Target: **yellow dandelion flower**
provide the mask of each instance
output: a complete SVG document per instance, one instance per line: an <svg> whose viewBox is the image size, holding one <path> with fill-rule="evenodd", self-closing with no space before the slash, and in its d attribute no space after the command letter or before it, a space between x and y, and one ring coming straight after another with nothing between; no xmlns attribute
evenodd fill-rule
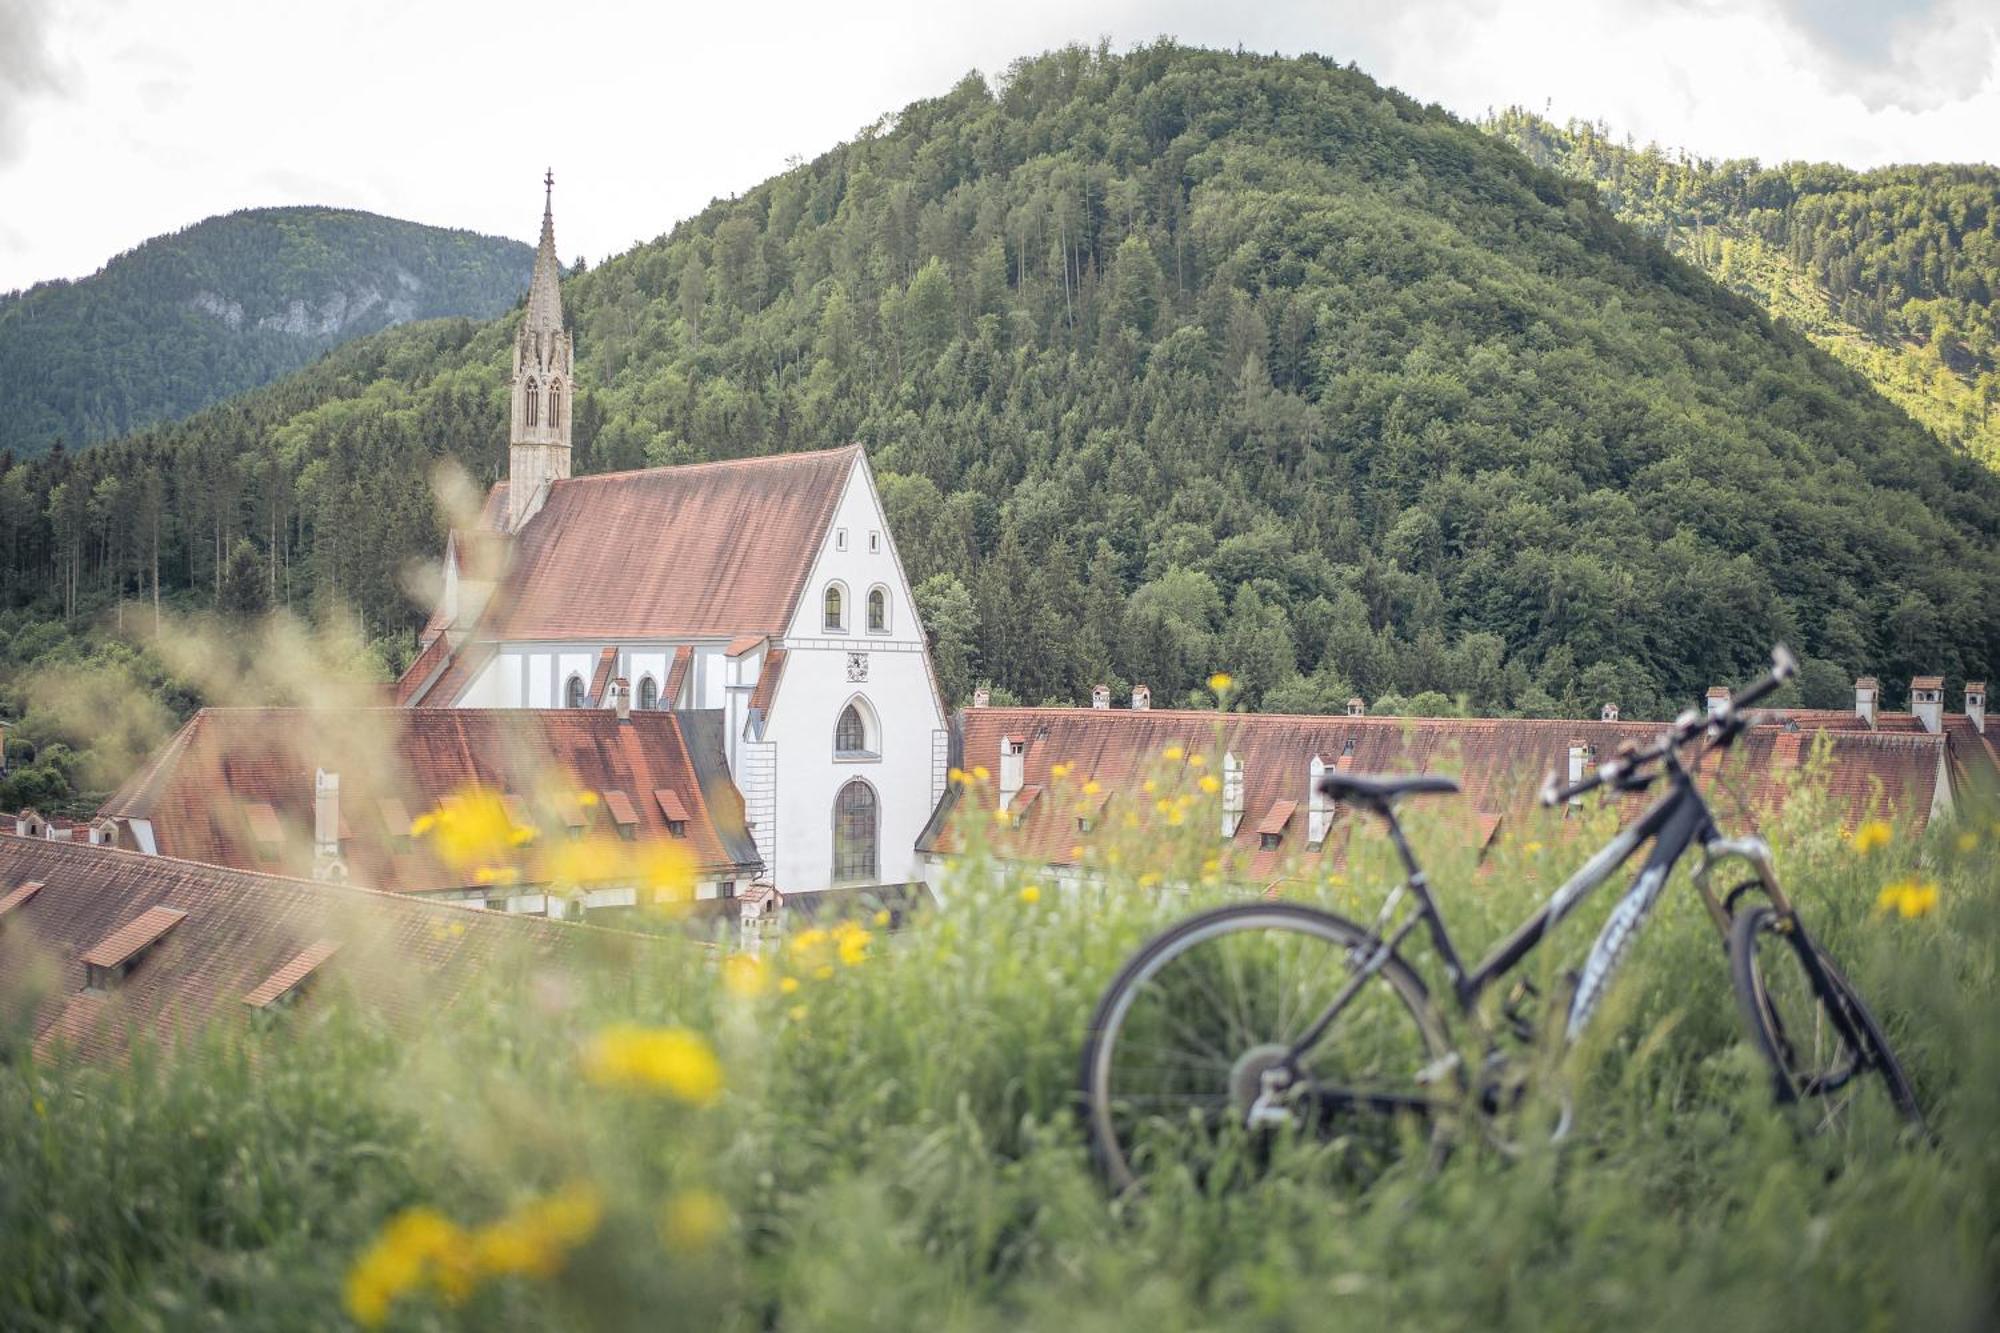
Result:
<svg viewBox="0 0 2000 1333"><path fill-rule="evenodd" d="M1170 826L1178 827L1184 824L1186 816L1183 810L1176 806L1168 811L1166 818Z"/></svg>
<svg viewBox="0 0 2000 1333"><path fill-rule="evenodd" d="M948 770L948 781L954 785L967 785L971 780L970 775L962 769L954 766Z"/></svg>
<svg viewBox="0 0 2000 1333"><path fill-rule="evenodd" d="M398 1213L351 1266L343 1285L343 1304L354 1321L365 1327L378 1327L386 1320L390 1307L401 1296L429 1283L447 1294L459 1290L468 1255L466 1234L446 1217L432 1209L417 1206Z"/></svg>
<svg viewBox="0 0 2000 1333"><path fill-rule="evenodd" d="M781 994L790 995L799 989L800 984L796 977L786 976L779 981L778 988Z"/></svg>
<svg viewBox="0 0 2000 1333"><path fill-rule="evenodd" d="M1202 866L1204 873L1213 874L1219 870L1220 862L1219 857L1211 856L1204 859Z"/></svg>
<svg viewBox="0 0 2000 1333"><path fill-rule="evenodd" d="M706 1190L690 1189L675 1193L662 1208L658 1222L660 1241L670 1251L684 1253L705 1251L727 1227L729 1220L728 1210L719 1197Z"/></svg>
<svg viewBox="0 0 2000 1333"><path fill-rule="evenodd" d="M1157 789L1157 784L1154 780L1149 778L1143 781L1141 785L1142 792L1149 795L1153 794Z"/></svg>
<svg viewBox="0 0 2000 1333"><path fill-rule="evenodd" d="M873 913L872 924L879 929L887 928L891 924L892 915L888 909L882 908Z"/></svg>
<svg viewBox="0 0 2000 1333"><path fill-rule="evenodd" d="M1872 819L1864 822L1855 829L1849 841L1850 848L1858 855L1868 855L1877 849L1888 845L1893 835L1893 827L1884 820Z"/></svg>
<svg viewBox="0 0 2000 1333"><path fill-rule="evenodd" d="M872 936L867 929L851 921L843 921L833 930L836 952L841 964L847 967L858 966L867 959L867 952Z"/></svg>
<svg viewBox="0 0 2000 1333"><path fill-rule="evenodd" d="M1083 784L1081 790L1087 796L1095 796L1102 792L1102 785L1094 779L1090 779Z"/></svg>
<svg viewBox="0 0 2000 1333"><path fill-rule="evenodd" d="M1041 895L1041 891L1038 885L1030 884L1020 888L1019 897L1023 903L1031 906L1039 902Z"/></svg>
<svg viewBox="0 0 2000 1333"><path fill-rule="evenodd" d="M1168 762L1177 762L1183 759L1185 752L1184 748L1178 744L1170 744L1162 750L1162 758Z"/></svg>
<svg viewBox="0 0 2000 1333"><path fill-rule="evenodd" d="M599 804L600 799L596 791L588 789L577 791L575 799L578 804L586 808L594 807Z"/></svg>
<svg viewBox="0 0 2000 1333"><path fill-rule="evenodd" d="M768 993L771 984L770 969L764 959L755 954L736 952L724 959L721 970L725 991L741 1000L755 998Z"/></svg>
<svg viewBox="0 0 2000 1333"><path fill-rule="evenodd" d="M1199 768L1205 766L1206 761L1205 756L1197 753L1189 755L1187 762L1190 767Z"/></svg>
<svg viewBox="0 0 2000 1333"><path fill-rule="evenodd" d="M1221 787L1221 781L1211 774L1204 774L1201 778L1198 785L1204 793L1212 795L1220 791Z"/></svg>
<svg viewBox="0 0 2000 1333"><path fill-rule="evenodd" d="M971 771L973 779L982 784L990 779L990 771L983 765L976 765Z"/></svg>
<svg viewBox="0 0 2000 1333"><path fill-rule="evenodd" d="M1072 764L1065 762L1058 762L1051 765L1050 774L1052 780L1060 780L1067 777L1072 770Z"/></svg>
<svg viewBox="0 0 2000 1333"><path fill-rule="evenodd" d="M1150 888L1157 887L1162 881L1162 876L1157 872L1148 872L1140 875L1138 880L1139 888Z"/></svg>
<svg viewBox="0 0 2000 1333"><path fill-rule="evenodd" d="M429 832L437 823L436 814L427 812L414 818L411 822L409 832L411 837L420 837Z"/></svg>
<svg viewBox="0 0 2000 1333"><path fill-rule="evenodd" d="M1929 915L1936 910L1939 898L1938 888L1934 882L1922 881L1913 878L1892 882L1884 887L1876 900L1876 912L1880 915L1895 914L1906 919L1914 919Z"/></svg>
<svg viewBox="0 0 2000 1333"><path fill-rule="evenodd" d="M1224 672L1216 672L1208 679L1208 687L1214 694L1221 696L1232 690L1235 682L1229 674Z"/></svg>
<svg viewBox="0 0 2000 1333"><path fill-rule="evenodd" d="M691 1105L706 1106L718 1098L724 1085L721 1065L707 1041L698 1034L684 1028L647 1028L631 1024L618 1024L599 1032L585 1046L582 1057L583 1073L594 1085L636 1091L658 1091Z"/></svg>
<svg viewBox="0 0 2000 1333"><path fill-rule="evenodd" d="M1532 856L1540 853L1543 849L1543 845L1538 841L1530 841L1523 846L1524 854Z"/></svg>
<svg viewBox="0 0 2000 1333"><path fill-rule="evenodd" d="M1069 859L1072 861L1079 861L1085 858L1086 852L1086 848L1081 844L1074 844L1069 850Z"/></svg>
<svg viewBox="0 0 2000 1333"><path fill-rule="evenodd" d="M696 864L693 856L678 840L653 844L640 856L634 870L642 892L641 897L656 903L685 901L693 898L696 879Z"/></svg>
<svg viewBox="0 0 2000 1333"><path fill-rule="evenodd" d="M808 1015L808 1007L800 1003L787 1011L787 1020L796 1024L804 1022Z"/></svg>

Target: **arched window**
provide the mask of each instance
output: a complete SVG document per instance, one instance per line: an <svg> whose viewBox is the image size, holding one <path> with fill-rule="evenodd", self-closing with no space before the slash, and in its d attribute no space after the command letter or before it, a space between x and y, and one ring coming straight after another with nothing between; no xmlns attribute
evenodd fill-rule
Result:
<svg viewBox="0 0 2000 1333"><path fill-rule="evenodd" d="M833 880L837 883L872 882L878 878L878 806L875 792L867 783L857 779L844 785L837 795L834 809Z"/></svg>
<svg viewBox="0 0 2000 1333"><path fill-rule="evenodd" d="M823 625L826 630L837 631L845 631L843 588L838 583L828 585L824 593L823 612Z"/></svg>
<svg viewBox="0 0 2000 1333"><path fill-rule="evenodd" d="M864 753L869 750L865 722L858 707L851 703L841 713L836 728L835 749L837 754L846 755Z"/></svg>
<svg viewBox="0 0 2000 1333"><path fill-rule="evenodd" d="M867 601L867 627L870 632L883 633L888 631L888 601L886 589L878 585L869 591Z"/></svg>
<svg viewBox="0 0 2000 1333"><path fill-rule="evenodd" d="M581 709L585 703L585 685L580 675L572 673L568 678L565 687L565 706L572 709Z"/></svg>
<svg viewBox="0 0 2000 1333"><path fill-rule="evenodd" d="M548 407L548 425L552 428L560 428L561 424L562 398L562 390L559 382L551 385L549 390Z"/></svg>
<svg viewBox="0 0 2000 1333"><path fill-rule="evenodd" d="M531 379L526 383L524 399L524 425L531 427L538 426L540 396L538 387L535 381Z"/></svg>
<svg viewBox="0 0 2000 1333"><path fill-rule="evenodd" d="M644 710L656 709L659 705L659 696L657 683L649 673L641 678L638 696L638 707Z"/></svg>

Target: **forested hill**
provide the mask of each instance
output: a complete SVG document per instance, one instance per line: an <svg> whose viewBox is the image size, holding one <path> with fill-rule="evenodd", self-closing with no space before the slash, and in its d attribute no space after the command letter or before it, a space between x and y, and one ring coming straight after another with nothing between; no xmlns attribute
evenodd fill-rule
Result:
<svg viewBox="0 0 2000 1333"><path fill-rule="evenodd" d="M1904 166L1861 172L1829 164L1788 163L1767 169L1754 160L1713 160L1618 142L1604 125L1573 122L1560 126L1513 107L1485 124L1540 164L1597 184L1614 212L1733 289L1758 301L1870 378L1880 390L1943 438L2000 468L2000 167L1981 165Z"/></svg>
<svg viewBox="0 0 2000 1333"><path fill-rule="evenodd" d="M249 210L207 220L119 255L88 279L47 283L0 298L0 451L34 455L61 439L74 447L180 417L295 370L338 343L410 320L459 315L488 319L505 311L525 290L533 250L520 242L325 207Z"/></svg>
<svg viewBox="0 0 2000 1333"><path fill-rule="evenodd" d="M1164 703L1226 666L1264 708L1336 707L1349 695L1463 694L1474 710L1659 712L1750 671L1778 638L1804 651L1809 699L1844 702L1853 672L2000 674L2000 479L1938 442L1836 360L1614 218L1591 186L1534 166L1507 143L1328 61L1192 51L1163 44L1122 55L1065 49L911 106L845 144L565 284L579 347L578 466L593 471L867 441L951 692L981 677L1026 700L1084 698L1092 681L1147 681ZM421 613L403 590L406 559L442 547L424 478L448 454L487 482L504 467L509 318L484 327L426 324L363 340L289 381L188 423L11 472L0 492L0 541L13 594L52 609L145 587L157 512L164 580L235 605L339 598L405 639Z"/></svg>

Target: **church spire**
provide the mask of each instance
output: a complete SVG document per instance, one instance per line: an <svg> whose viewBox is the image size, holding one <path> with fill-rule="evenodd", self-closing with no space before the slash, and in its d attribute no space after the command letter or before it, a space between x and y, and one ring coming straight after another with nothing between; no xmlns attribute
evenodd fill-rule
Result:
<svg viewBox="0 0 2000 1333"><path fill-rule="evenodd" d="M533 272L525 327L534 333L550 333L560 331L564 322L559 288L560 270L554 242L552 211L553 174L551 169L545 173L545 208Z"/></svg>
<svg viewBox="0 0 2000 1333"><path fill-rule="evenodd" d="M553 485L571 475L571 407L574 381L572 341L564 329L552 216L553 170L545 172L545 208L526 311L517 336L513 368L508 493L509 531L516 531L540 509Z"/></svg>

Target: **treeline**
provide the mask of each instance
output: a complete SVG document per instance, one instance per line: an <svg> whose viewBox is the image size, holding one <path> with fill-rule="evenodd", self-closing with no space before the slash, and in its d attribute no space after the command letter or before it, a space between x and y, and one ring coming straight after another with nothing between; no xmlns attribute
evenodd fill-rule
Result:
<svg viewBox="0 0 2000 1333"><path fill-rule="evenodd" d="M1827 356L1612 217L1589 186L1534 166L1500 140L1328 62L1198 52L1163 44L1129 52L1061 50L959 86L565 284L584 380L575 426L579 469L597 471L867 441L951 693L982 679L1023 700L1081 700L1093 682L1149 682L1161 703L1185 697L1218 666L1234 672L1251 707L1338 708L1350 693L1459 700L1475 712L1590 712L1605 698L1656 715L1756 668L1774 639L1803 649L1815 702L1843 703L1853 673L1985 675L2000 667L2000 481L1938 443ZM406 653L423 612L407 592L406 564L441 549L426 477L447 456L487 483L503 471L509 320L405 328L344 348L297 377L182 425L9 471L0 521L9 596L77 614L92 594L151 592L153 482L159 473L161 582L222 601L235 566L280 604L351 607ZM81 498L115 475L137 519L96 518Z"/></svg>
<svg viewBox="0 0 2000 1333"><path fill-rule="evenodd" d="M526 285L533 250L519 242L327 207L248 210L208 220L144 243L83 280L47 283L0 298L0 447L27 456L61 441L75 447L183 416L297 369L341 342L403 322L444 316L497 317L519 298Z"/></svg>
<svg viewBox="0 0 2000 1333"><path fill-rule="evenodd" d="M1835 317L1874 340L1918 346L1968 386L1985 422L2000 402L2000 169L1989 165L1900 166L1862 172L1828 164L1790 163L1766 168L1754 160L1713 160L1615 140L1603 124L1572 121L1560 127L1516 107L1490 118L1485 125L1538 163L1599 185L1618 215L1714 270L1724 256L1720 245L1702 246L1700 232L1753 237L1785 257L1824 292Z"/></svg>

